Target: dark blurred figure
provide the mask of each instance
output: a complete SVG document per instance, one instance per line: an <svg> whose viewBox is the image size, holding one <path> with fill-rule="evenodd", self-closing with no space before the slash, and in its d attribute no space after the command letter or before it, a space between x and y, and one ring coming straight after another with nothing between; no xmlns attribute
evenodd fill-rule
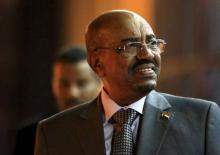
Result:
<svg viewBox="0 0 220 155"><path fill-rule="evenodd" d="M52 83L52 89L57 105L59 111L62 111L73 106L87 102L93 99L97 96L99 91L101 87L101 83L99 79L89 66L86 59L86 51L84 48L76 47L65 47L56 55L53 66ZM33 122L33 123L18 130L17 135L15 150L14 155L30 155L34 154L34 150L35 136L37 124L39 120ZM45 118L50 116L53 114L49 114Z"/></svg>
<svg viewBox="0 0 220 155"><path fill-rule="evenodd" d="M99 78L97 76L90 67L86 59L86 53L85 49L79 48L67 48L63 49L64 52L59 53L56 59L54 64L53 71L52 83L53 93L57 101L58 109L61 111L73 106L80 104L84 102L87 102L95 97L98 93L101 87Z"/></svg>

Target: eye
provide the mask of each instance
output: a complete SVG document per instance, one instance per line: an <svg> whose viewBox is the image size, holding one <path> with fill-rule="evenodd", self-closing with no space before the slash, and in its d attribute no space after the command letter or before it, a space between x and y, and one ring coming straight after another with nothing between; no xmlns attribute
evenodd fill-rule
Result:
<svg viewBox="0 0 220 155"><path fill-rule="evenodd" d="M80 88L85 87L88 85L89 81L86 79L79 79L77 82L77 86Z"/></svg>
<svg viewBox="0 0 220 155"><path fill-rule="evenodd" d="M121 52L125 51L125 46L123 46L119 47L115 48L115 49L117 52Z"/></svg>
<svg viewBox="0 0 220 155"><path fill-rule="evenodd" d="M153 50L157 50L158 46L158 42L155 40L153 40L148 43L148 47Z"/></svg>
<svg viewBox="0 0 220 155"><path fill-rule="evenodd" d="M142 46L143 45L139 42L129 42L131 43L127 43L127 47L136 48L141 48Z"/></svg>
<svg viewBox="0 0 220 155"><path fill-rule="evenodd" d="M62 78L59 82L60 87L63 88L68 88L70 84L69 81L63 79Z"/></svg>
<svg viewBox="0 0 220 155"><path fill-rule="evenodd" d="M157 45L157 42L158 41L154 40L148 43L150 44L148 45L155 46Z"/></svg>

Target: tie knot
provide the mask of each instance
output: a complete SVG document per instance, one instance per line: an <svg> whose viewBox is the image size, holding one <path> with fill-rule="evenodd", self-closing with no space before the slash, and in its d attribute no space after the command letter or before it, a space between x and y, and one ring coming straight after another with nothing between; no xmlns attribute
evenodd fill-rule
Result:
<svg viewBox="0 0 220 155"><path fill-rule="evenodd" d="M112 119L113 123L116 123L120 125L127 124L131 125L137 116L138 112L134 110L129 108L130 109L123 110L125 109L121 109L112 116Z"/></svg>

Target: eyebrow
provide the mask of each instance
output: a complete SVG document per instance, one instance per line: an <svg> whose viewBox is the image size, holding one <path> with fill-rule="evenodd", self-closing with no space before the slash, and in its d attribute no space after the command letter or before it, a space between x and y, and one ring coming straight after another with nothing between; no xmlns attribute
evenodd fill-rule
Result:
<svg viewBox="0 0 220 155"><path fill-rule="evenodd" d="M130 38L126 38L121 40L121 43L132 42L136 42L140 41L140 38L138 37L132 37ZM151 34L150 35L146 35L146 40L148 40L148 41L156 38L155 35Z"/></svg>
<svg viewBox="0 0 220 155"><path fill-rule="evenodd" d="M140 41L140 38L136 37L137 38L134 37L132 38L126 38L121 40L121 43L131 42L135 42Z"/></svg>
<svg viewBox="0 0 220 155"><path fill-rule="evenodd" d="M152 34L150 35L146 35L146 40L149 40L156 39L156 36Z"/></svg>

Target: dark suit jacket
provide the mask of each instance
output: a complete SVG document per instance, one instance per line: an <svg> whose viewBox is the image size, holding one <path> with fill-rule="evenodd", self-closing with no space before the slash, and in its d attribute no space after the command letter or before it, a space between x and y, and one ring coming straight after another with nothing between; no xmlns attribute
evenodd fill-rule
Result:
<svg viewBox="0 0 220 155"><path fill-rule="evenodd" d="M136 152L137 155L220 155L220 109L215 103L203 100L197 99L178 97L153 91L147 95L140 126ZM105 151L103 127L103 115L100 97L94 101L63 112L41 122L38 127L35 152L35 155L104 155Z"/></svg>
<svg viewBox="0 0 220 155"><path fill-rule="evenodd" d="M36 122L34 123L33 123L18 130L17 133L16 138L16 142L15 146L14 155L33 155L34 153L35 137L37 125L37 122Z"/></svg>
<svg viewBox="0 0 220 155"><path fill-rule="evenodd" d="M13 154L16 155L34 155L35 138L37 126L38 122L56 113L55 112L45 115L38 116L37 118L33 118L33 120L27 124L26 123L21 126L17 131L16 135L15 148Z"/></svg>

